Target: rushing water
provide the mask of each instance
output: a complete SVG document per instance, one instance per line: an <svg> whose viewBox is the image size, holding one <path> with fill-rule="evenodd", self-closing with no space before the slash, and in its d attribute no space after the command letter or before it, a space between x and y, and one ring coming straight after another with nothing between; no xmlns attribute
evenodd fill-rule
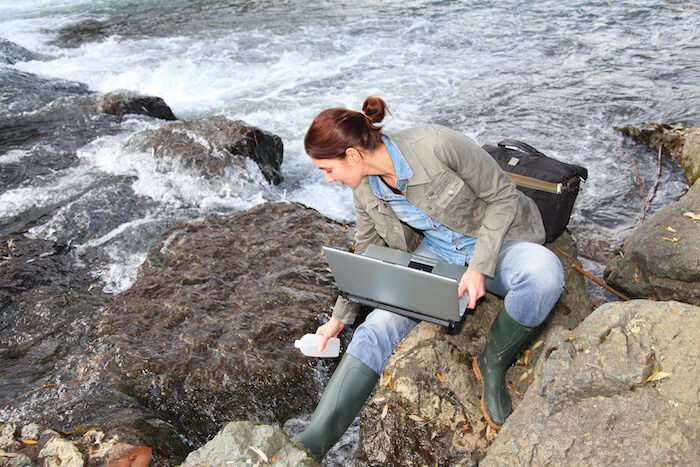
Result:
<svg viewBox="0 0 700 467"><path fill-rule="evenodd" d="M700 124L699 86L700 80L700 2L675 0L582 1L370 1L216 1L37 0L0 3L0 37L6 41L0 52L0 118L7 129L13 121L38 123L30 138L0 143L0 223L3 233L19 232L99 251L99 257L86 265L103 280L106 293L118 293L131 285L148 247L170 224L211 214L236 211L264 202L286 199L305 203L333 218L352 219L354 215L349 190L328 185L303 153L302 137L311 119L322 109L338 105L358 109L366 95L380 95L388 102L392 113L385 126L388 132L421 123L439 123L458 129L483 144L506 138L520 139L557 158L586 166L590 177L579 196L570 225L583 245L618 245L640 214L642 202L635 164L647 189L656 181L657 161L650 151L619 136L612 128L630 123L681 121ZM40 132L42 120L90 92L107 93L121 88L163 98L180 120L222 114L248 122L282 137L285 147L282 185L270 186L262 177L231 173L215 183L183 170L162 168L146 154L130 152L125 144L131 134L162 123L136 116L99 133L88 118L83 133ZM651 211L660 209L685 191L685 180L676 164L665 162ZM10 45L23 47L22 53L8 53ZM0 393L0 402L15 396ZM600 262L587 263L601 272Z"/></svg>

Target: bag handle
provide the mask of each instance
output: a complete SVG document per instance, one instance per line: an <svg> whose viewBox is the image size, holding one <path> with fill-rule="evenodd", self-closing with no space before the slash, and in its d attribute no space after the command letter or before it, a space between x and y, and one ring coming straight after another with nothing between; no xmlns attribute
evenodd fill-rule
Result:
<svg viewBox="0 0 700 467"><path fill-rule="evenodd" d="M546 157L545 155L533 147L521 141L512 139L505 139L498 143L498 146L503 147L508 147L508 146L517 148L530 155L538 157Z"/></svg>

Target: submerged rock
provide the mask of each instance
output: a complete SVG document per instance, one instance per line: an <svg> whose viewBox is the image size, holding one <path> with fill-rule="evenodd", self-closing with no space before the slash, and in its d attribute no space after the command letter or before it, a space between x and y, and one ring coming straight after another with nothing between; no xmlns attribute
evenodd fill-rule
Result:
<svg viewBox="0 0 700 467"><path fill-rule="evenodd" d="M536 365L533 385L505 424L480 466L541 465L699 465L700 408L697 403L700 392L700 307L674 302L640 301L609 303L598 308L574 332L561 329L549 335L543 354Z"/></svg>
<svg viewBox="0 0 700 467"><path fill-rule="evenodd" d="M293 467L300 466L315 467L319 465L309 452L289 440L286 434L277 428L268 425L256 424L248 421L230 422L210 441L204 446L188 455L181 467L217 466L238 465L264 465L273 464L279 467Z"/></svg>
<svg viewBox="0 0 700 467"><path fill-rule="evenodd" d="M623 256L617 255L608 263L605 272L605 279L608 284L635 298L653 298L659 300L676 300L700 306L700 231L698 220L691 218L698 215L697 209L700 205L700 185L696 183L676 202L663 209L647 220L626 239L622 249Z"/></svg>
<svg viewBox="0 0 700 467"><path fill-rule="evenodd" d="M0 37L0 63L12 65L16 64L18 62L36 60L41 58L40 54L36 54L17 44Z"/></svg>
<svg viewBox="0 0 700 467"><path fill-rule="evenodd" d="M152 246L133 286L118 296L106 307L99 325L100 341L96 351L105 356L104 365L112 373L119 388L153 410L196 443L210 438L228 421L240 418L279 424L296 415L311 412L318 401L311 362L293 348L294 339L317 328L319 315L329 311L337 292L333 279L321 251L321 245L349 246L350 228L327 219L312 210L289 202L262 206L248 212L179 225L169 230Z"/></svg>
<svg viewBox="0 0 700 467"><path fill-rule="evenodd" d="M197 170L202 176L209 177L221 176L230 165L242 165L248 158L256 163L267 181L278 185L282 180L280 168L283 157L283 144L281 138L251 126L241 121L230 120L224 116L214 116L202 119L173 122L165 125L156 130L145 131L132 136L128 145L138 151L148 152L159 158L168 158L185 168Z"/></svg>
<svg viewBox="0 0 700 467"><path fill-rule="evenodd" d="M358 465L457 465L461 462L476 462L484 456L491 440L486 435L487 426L480 412L481 387L472 372L471 361L483 348L491 323L503 305L503 300L490 293L479 303L475 312L466 317L461 332L456 335L448 335L443 327L425 322L419 324L400 345L390 360L380 383L374 390L361 414L361 435ZM541 341L554 326L576 326L591 312L591 305L587 297L584 280L570 265L576 262L575 245L570 235L566 232L549 246L563 262L566 278L565 291L539 337L534 339L532 350L521 355L519 364L510 368L507 373L507 381L512 389L513 403L515 407L529 386L534 360L542 352Z"/></svg>

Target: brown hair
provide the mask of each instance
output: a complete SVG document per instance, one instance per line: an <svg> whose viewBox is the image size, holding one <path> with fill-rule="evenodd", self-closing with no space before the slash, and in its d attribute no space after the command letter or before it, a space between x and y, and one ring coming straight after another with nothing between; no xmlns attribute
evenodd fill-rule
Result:
<svg viewBox="0 0 700 467"><path fill-rule="evenodd" d="M307 131L304 141L305 149L308 155L317 159L323 159L344 158L346 149L352 147L370 150L375 149L381 142L381 126L375 125L383 120L388 110L385 102L380 97L370 96L363 102L362 113L343 108L333 108L322 111L313 121Z"/></svg>

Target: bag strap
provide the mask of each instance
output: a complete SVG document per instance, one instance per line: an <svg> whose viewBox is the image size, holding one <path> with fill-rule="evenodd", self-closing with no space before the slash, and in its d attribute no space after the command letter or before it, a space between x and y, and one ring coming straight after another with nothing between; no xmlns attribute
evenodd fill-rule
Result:
<svg viewBox="0 0 700 467"><path fill-rule="evenodd" d="M517 148L526 153L533 156L540 157L546 157L545 155L533 147L521 141L517 140L509 139L505 139L498 143L498 146L503 147L513 147Z"/></svg>

